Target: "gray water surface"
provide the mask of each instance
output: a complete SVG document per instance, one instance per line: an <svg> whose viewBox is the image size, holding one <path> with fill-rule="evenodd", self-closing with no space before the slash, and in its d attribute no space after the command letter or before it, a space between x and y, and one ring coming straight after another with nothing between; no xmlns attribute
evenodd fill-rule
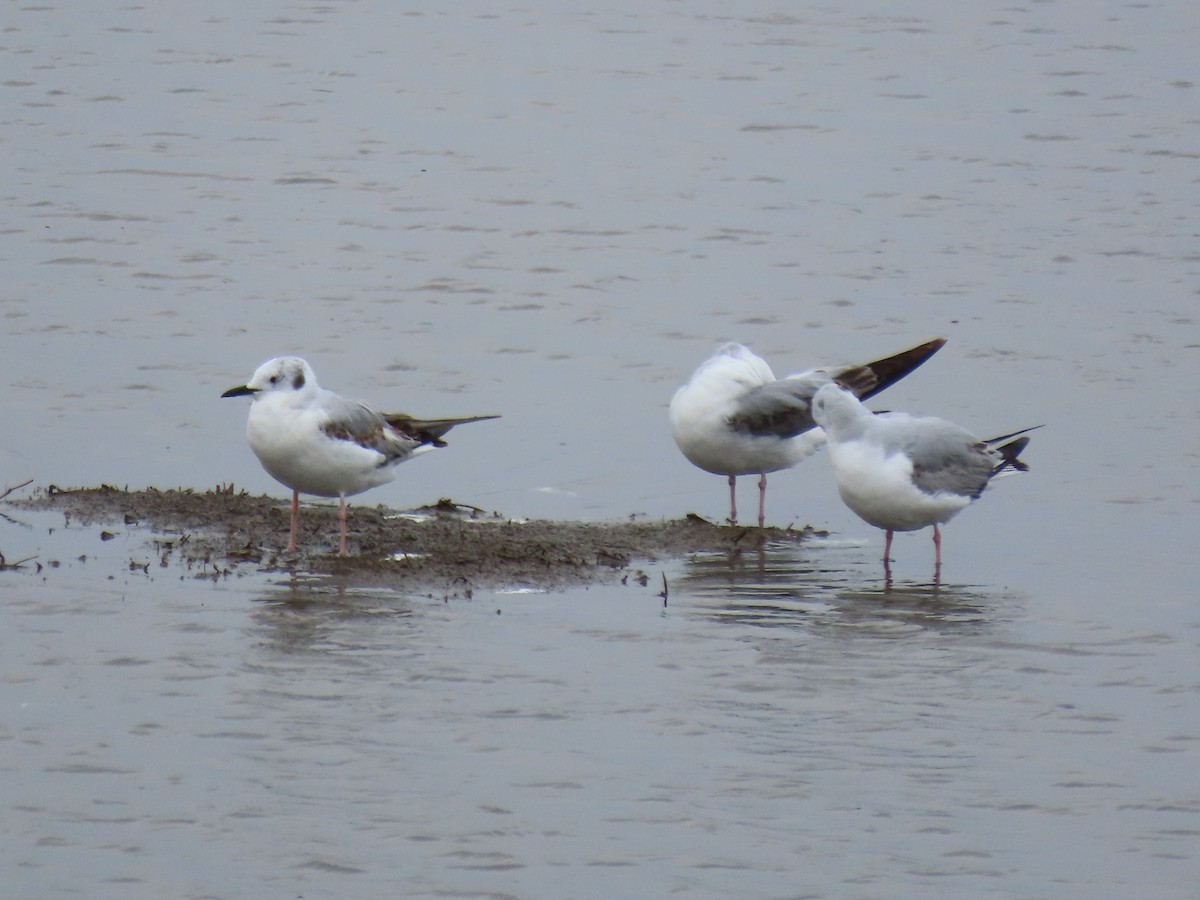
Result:
<svg viewBox="0 0 1200 900"><path fill-rule="evenodd" d="M1044 422L1026 453L1032 472L1004 480L945 529L942 583L934 590L929 535L898 536L892 591L881 580L881 536L841 506L824 456L770 478L768 518L831 532L806 546L657 564L648 584L448 599L261 574L208 580L148 552L145 533L0 508L0 553L36 562L0 573L0 860L7 897L176 897L1193 897L1200 874L1199 408L1197 15L1189 4L990 4L905 10L876 2L796 8L740 3L400 7L390 3L131 5L100 3L11 7L0 42L4 161L0 366L9 426L0 445L0 485L243 486L284 497L244 446L245 405L218 397L273 354L303 354L328 388L421 416L502 412L358 501L406 508L445 496L511 515L593 520L725 514L725 484L679 457L664 420L671 392L722 339L746 341L783 374L818 363L868 360L943 334L948 346L876 405L945 416L986 436Z"/></svg>

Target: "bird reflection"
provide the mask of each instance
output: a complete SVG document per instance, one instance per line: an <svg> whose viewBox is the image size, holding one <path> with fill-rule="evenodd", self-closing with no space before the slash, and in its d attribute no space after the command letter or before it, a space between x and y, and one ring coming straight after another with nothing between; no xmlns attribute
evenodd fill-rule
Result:
<svg viewBox="0 0 1200 900"><path fill-rule="evenodd" d="M290 654L335 651L359 646L349 635L359 633L358 623L383 619L392 620L411 617L414 611L403 596L391 591L352 588L334 579L293 575L287 583L282 583L259 595L253 618L268 645L277 651Z"/></svg>
<svg viewBox="0 0 1200 900"><path fill-rule="evenodd" d="M943 583L936 572L931 582L897 582L889 573L881 583L876 560L860 546L827 541L796 545L770 545L729 553L696 554L685 561L683 572L672 581L672 590L695 599L694 609L707 618L727 623L765 627L815 627L904 623L932 630L975 627L990 621L1002 599L976 587Z"/></svg>

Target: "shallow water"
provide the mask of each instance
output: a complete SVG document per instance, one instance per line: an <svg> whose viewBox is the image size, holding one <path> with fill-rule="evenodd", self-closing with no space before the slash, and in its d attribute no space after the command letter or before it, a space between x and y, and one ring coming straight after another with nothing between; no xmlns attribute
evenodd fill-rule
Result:
<svg viewBox="0 0 1200 900"><path fill-rule="evenodd" d="M945 568L935 591L928 535L898 537L893 591L883 592L879 536L841 507L823 457L770 479L768 517L831 530L828 541L668 564L668 607L652 582L549 594L477 592L470 602L255 575L212 582L155 561L137 531L102 542L98 530L0 507L0 553L60 566L0 571L0 856L11 896L550 896L1189 896L1200 873L1200 681L1196 678L1200 411L1197 407L1195 14L1186 4L1073 6L977 6L924 17L872 2L785 12L762 4L616 5L581 13L546 4L458 13L376 4L214 4L195 14L105 3L12 9L0 45L6 180L0 349L10 428L0 450L0 484L238 485L283 496L243 445L244 405L217 397L272 354L301 352L329 388L418 414L499 413L360 501L406 507L446 496L513 515L590 519L723 514L724 484L679 458L664 425L670 392L721 339L743 339L783 371L884 355L940 333L951 341L929 365L879 398L887 407L943 415L984 434L1045 422L1027 452L1030 475L1005 479L945 530Z"/></svg>
<svg viewBox="0 0 1200 900"><path fill-rule="evenodd" d="M87 558L5 580L5 846L12 896L242 896L249 884L259 893L304 896L896 896L1083 896L1128 891L1148 896L1185 896L1194 873L1197 802L1191 790L1197 736L1186 720L1195 698L1194 638L1147 629L1115 635L1094 623L1054 622L1027 594L975 585L901 586L888 595L867 586L850 547L766 548L760 560L696 559L664 571L672 588L666 607L651 583L562 592L478 592L469 600L349 589L328 579L201 579L176 564L131 572L122 561L139 553L136 537L117 536ZM86 535L59 530L64 547Z"/></svg>

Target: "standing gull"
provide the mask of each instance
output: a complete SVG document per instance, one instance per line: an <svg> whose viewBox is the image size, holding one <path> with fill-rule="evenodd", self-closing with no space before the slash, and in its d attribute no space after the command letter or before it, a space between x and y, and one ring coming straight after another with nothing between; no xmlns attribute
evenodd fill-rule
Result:
<svg viewBox="0 0 1200 900"><path fill-rule="evenodd" d="M246 384L226 390L221 397L253 396L246 429L250 446L267 473L293 491L288 552L296 552L300 493L339 498L339 555L346 556L346 497L392 481L396 465L446 443L440 439L455 425L495 418L491 416L422 420L403 414L385 414L321 388L308 362L298 357L279 357L263 363Z"/></svg>
<svg viewBox="0 0 1200 900"><path fill-rule="evenodd" d="M894 531L913 531L932 525L935 550L935 573L941 569L941 537L939 528L981 495L993 477L1009 470L1026 471L1029 467L1017 457L1030 441L1025 435L1031 428L983 441L964 429L941 418L911 416L904 413L871 413L852 394L833 385L822 387L813 399L813 416L826 433L840 495L848 507L866 522L885 531L884 572L890 574L890 554Z"/></svg>
<svg viewBox="0 0 1200 900"><path fill-rule="evenodd" d="M937 338L895 355L864 364L822 367L776 380L768 364L742 344L727 343L697 369L689 381L675 392L669 408L671 431L676 444L687 459L702 470L727 476L730 494L730 524L737 524L736 477L742 475L759 474L759 527L765 523L766 473L792 467L810 455L826 441L811 414L812 397L824 384L838 384L863 399L880 392L917 368L944 345L945 339Z"/></svg>

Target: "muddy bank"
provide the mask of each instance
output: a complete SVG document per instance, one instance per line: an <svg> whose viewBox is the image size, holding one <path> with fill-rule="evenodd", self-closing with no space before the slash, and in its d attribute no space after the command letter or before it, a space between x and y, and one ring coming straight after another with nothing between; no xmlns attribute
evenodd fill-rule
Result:
<svg viewBox="0 0 1200 900"><path fill-rule="evenodd" d="M693 515L673 520L594 523L565 521L517 521L494 512L446 500L422 509L402 511L379 506L351 506L349 513L350 557L336 557L337 507L321 504L302 506L300 553L286 554L289 525L288 503L272 497L251 495L230 487L207 491L150 489L133 491L110 487L64 489L52 486L6 502L15 509L60 510L68 524L102 525L101 540L119 530L146 530L146 552L155 562L175 557L201 577L215 577L247 570L340 575L356 583L460 591L476 587L526 586L547 588L626 579L648 580L647 570L654 562L700 552L736 553L770 543L799 543L814 533L810 530L719 525Z"/></svg>

